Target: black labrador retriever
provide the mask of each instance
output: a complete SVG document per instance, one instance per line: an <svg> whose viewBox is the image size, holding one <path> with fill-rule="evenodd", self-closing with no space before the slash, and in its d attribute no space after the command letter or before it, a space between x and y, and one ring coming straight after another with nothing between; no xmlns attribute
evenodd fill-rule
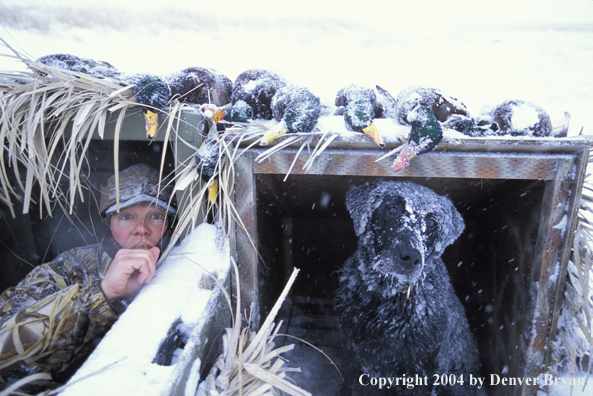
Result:
<svg viewBox="0 0 593 396"><path fill-rule="evenodd" d="M477 347L468 324L463 307L454 292L445 265L440 257L446 247L455 241L464 229L464 221L449 199L440 196L428 188L406 181L378 181L355 188L347 194L346 205L353 219L356 234L359 238L358 249L340 271L340 283L335 304L343 339L342 373L346 381L337 393L341 395L358 394L435 395L474 395L478 387L470 382L470 375L476 378L480 367Z"/></svg>

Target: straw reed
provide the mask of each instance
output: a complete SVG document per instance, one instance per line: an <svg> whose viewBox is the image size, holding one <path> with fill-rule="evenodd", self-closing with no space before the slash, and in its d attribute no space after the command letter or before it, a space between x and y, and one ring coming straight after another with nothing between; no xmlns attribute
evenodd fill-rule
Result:
<svg viewBox="0 0 593 396"><path fill-rule="evenodd" d="M563 301L560 314L556 339L553 343L552 364L549 371L556 375L566 371L571 377L580 372L593 374L593 365L591 361L593 354L593 288L593 238L593 177L589 172L586 176L579 208L578 226L574 238L571 260L569 261ZM588 166L593 162L593 155L589 155Z"/></svg>

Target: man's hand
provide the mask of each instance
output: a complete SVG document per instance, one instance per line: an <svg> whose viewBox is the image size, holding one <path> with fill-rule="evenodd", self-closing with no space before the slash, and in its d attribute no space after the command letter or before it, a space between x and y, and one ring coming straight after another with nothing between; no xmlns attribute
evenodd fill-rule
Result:
<svg viewBox="0 0 593 396"><path fill-rule="evenodd" d="M154 247L150 249L120 249L114 258L107 272L101 282L101 288L108 302L112 303L119 299L133 297L137 294L144 284L150 282L154 275L156 270L155 264L159 256L160 251L158 247Z"/></svg>

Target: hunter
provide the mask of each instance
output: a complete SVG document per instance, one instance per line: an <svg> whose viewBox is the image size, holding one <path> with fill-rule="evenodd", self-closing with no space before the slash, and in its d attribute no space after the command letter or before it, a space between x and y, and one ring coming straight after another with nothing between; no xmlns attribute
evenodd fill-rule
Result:
<svg viewBox="0 0 593 396"><path fill-rule="evenodd" d="M100 243L73 249L61 254L51 262L36 267L17 286L7 289L0 297L0 389L21 378L37 372L48 372L57 383L66 380L73 372L72 367L78 367L121 314L143 286L153 278L157 260L170 239L176 203L172 194L172 188L165 179L159 183L159 173L148 165L138 164L119 172L119 206L116 202L115 175L111 176L101 190L99 209L105 230L105 236Z"/></svg>

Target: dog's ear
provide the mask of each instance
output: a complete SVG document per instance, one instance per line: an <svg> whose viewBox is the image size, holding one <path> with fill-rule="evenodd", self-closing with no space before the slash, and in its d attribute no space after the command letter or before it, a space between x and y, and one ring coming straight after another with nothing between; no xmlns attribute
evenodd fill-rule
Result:
<svg viewBox="0 0 593 396"><path fill-rule="evenodd" d="M450 225L443 230L442 241L443 246L442 247L443 249L453 243L462 233L465 227L464 221L461 215L450 200L447 198L441 197L447 201L446 204L443 205Z"/></svg>
<svg viewBox="0 0 593 396"><path fill-rule="evenodd" d="M346 206L353 220L356 235L359 236L365 232L368 223L373 211L376 207L377 195L375 192L376 187L376 183L369 183L350 190L346 195Z"/></svg>

